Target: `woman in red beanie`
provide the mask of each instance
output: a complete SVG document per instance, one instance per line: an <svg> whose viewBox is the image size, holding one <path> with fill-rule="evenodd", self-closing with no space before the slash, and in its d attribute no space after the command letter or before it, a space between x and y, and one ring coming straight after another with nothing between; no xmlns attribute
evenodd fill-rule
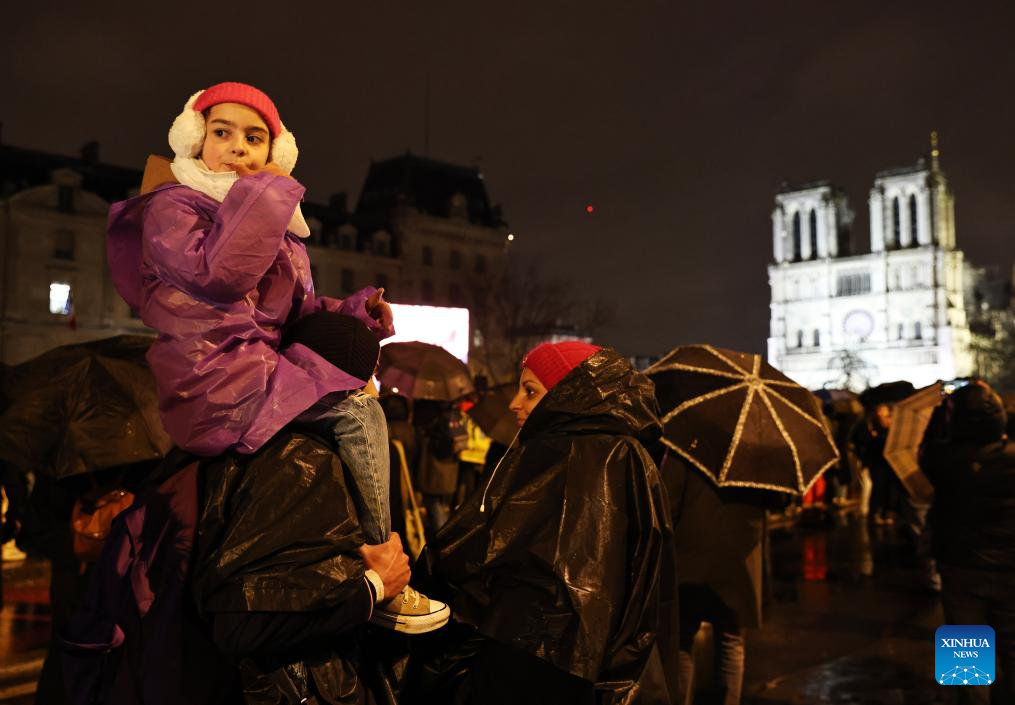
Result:
<svg viewBox="0 0 1015 705"><path fill-rule="evenodd" d="M409 701L499 703L669 703L676 688L665 679L676 674L675 652L656 631L661 610L670 610L674 591L661 567L672 559L667 510L659 473L644 446L660 434L653 384L614 350L577 342L538 345L525 357L517 395L510 405L521 425L515 441L503 459L426 548L426 557L416 565L429 561L428 591L451 603L456 620L446 632L445 643L431 654L414 656L426 678L411 684Z"/></svg>

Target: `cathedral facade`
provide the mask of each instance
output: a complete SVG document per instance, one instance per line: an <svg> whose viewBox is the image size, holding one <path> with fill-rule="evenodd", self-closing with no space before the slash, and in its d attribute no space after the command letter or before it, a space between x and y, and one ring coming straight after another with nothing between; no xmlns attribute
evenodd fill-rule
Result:
<svg viewBox="0 0 1015 705"><path fill-rule="evenodd" d="M772 217L774 262L768 268L771 291L771 313L768 360L789 377L811 389L848 387L856 389L889 381L908 380L918 387L972 373L972 360L965 296L973 272L956 246L953 197L940 164L935 143L929 160L921 159L914 167L878 172L869 196L870 252L854 253L851 227L853 216L844 193L824 182L777 193Z"/></svg>

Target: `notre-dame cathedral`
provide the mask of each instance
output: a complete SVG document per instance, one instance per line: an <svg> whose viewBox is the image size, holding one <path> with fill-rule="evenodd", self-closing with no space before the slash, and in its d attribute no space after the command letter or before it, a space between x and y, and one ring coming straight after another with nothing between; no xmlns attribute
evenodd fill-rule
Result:
<svg viewBox="0 0 1015 705"><path fill-rule="evenodd" d="M941 164L935 135L928 159L920 159L915 166L878 173L869 194L870 252L856 252L852 236L853 214L843 193L825 181L777 193L772 214L774 261L768 268L771 291L771 319L768 346L769 361L793 379L810 388L851 386L855 388L896 380L908 380L918 387L972 373L973 365L967 309L977 274L956 246L953 197Z"/></svg>

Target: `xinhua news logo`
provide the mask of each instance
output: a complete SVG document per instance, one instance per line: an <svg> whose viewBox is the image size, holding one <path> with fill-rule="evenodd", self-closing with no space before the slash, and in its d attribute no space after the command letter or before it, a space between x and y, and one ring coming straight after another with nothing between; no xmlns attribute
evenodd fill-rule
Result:
<svg viewBox="0 0 1015 705"><path fill-rule="evenodd" d="M984 625L943 625L936 630L935 678L940 685L988 685L992 683L996 674L995 669L995 634L992 627Z"/></svg>

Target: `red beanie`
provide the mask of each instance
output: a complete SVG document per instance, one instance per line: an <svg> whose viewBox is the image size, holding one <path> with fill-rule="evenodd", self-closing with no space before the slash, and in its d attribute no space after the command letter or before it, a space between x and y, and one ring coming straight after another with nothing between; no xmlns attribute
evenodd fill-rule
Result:
<svg viewBox="0 0 1015 705"><path fill-rule="evenodd" d="M281 132L281 121L276 107L272 101L265 93L254 87L243 83L233 82L223 82L210 87L202 92L194 104L194 110L202 112L215 105L223 103L235 103L244 105L254 110L263 118L269 129L272 138L276 138Z"/></svg>
<svg viewBox="0 0 1015 705"><path fill-rule="evenodd" d="M523 360L523 367L529 368L536 376L548 391L559 383L569 372L602 348L588 343L577 341L567 341L558 343L542 343L530 351Z"/></svg>

